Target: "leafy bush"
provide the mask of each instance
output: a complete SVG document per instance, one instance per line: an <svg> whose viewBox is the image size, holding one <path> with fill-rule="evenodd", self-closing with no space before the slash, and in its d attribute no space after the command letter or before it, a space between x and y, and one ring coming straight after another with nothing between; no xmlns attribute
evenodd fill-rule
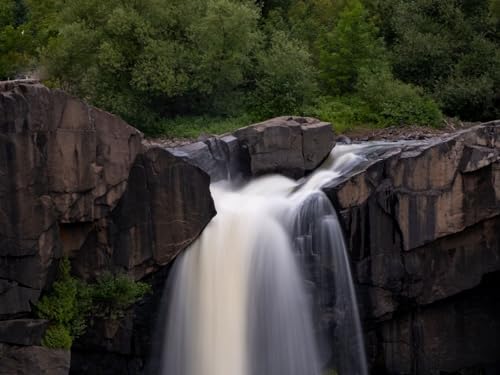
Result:
<svg viewBox="0 0 500 375"><path fill-rule="evenodd" d="M175 138L195 138L205 134L221 134L231 132L255 122L261 119L253 114L245 114L233 117L185 116L181 116L170 119L164 119L156 122L148 128L150 135L162 135Z"/></svg>
<svg viewBox="0 0 500 375"><path fill-rule="evenodd" d="M384 43L377 35L378 31L371 21L368 13L360 0L351 0L340 14L338 22L332 31L325 34L321 43L319 64L321 83L329 94L338 95L351 94L356 88L360 72L364 69L378 69L388 64Z"/></svg>
<svg viewBox="0 0 500 375"><path fill-rule="evenodd" d="M56 324L48 327L42 340L42 345L48 348L57 349L63 349L68 350L72 347L73 338L69 331L66 327L62 325Z"/></svg>
<svg viewBox="0 0 500 375"><path fill-rule="evenodd" d="M42 341L42 345L51 348L69 349L74 339L84 334L87 327L87 321L90 315L108 319L118 319L124 315L125 310L140 299L149 289L149 285L141 282L135 282L124 275L117 275L105 274L94 284L87 284L71 276L70 271L70 261L66 258L62 258L59 264L59 272L57 280L53 283L52 290L48 295L43 296L36 306L37 317L49 320L50 324Z"/></svg>
<svg viewBox="0 0 500 375"><path fill-rule="evenodd" d="M260 117L271 117L281 115L298 114L304 106L313 96L316 91L315 78L315 73L311 63L309 53L296 41L289 38L283 31L277 31L272 35L269 47L261 51L257 56L257 72L255 81L256 89L251 95L251 109Z"/></svg>
<svg viewBox="0 0 500 375"><path fill-rule="evenodd" d="M56 335L60 334L63 328L71 340L83 334L86 328L86 318L91 306L91 299L88 287L83 283L77 280L70 275L70 264L68 258L62 258L59 264L59 273L57 281L54 282L51 293L41 298L36 307L38 317L49 320L56 327L51 334ZM61 340L54 340L47 342L66 342L67 338L65 337Z"/></svg>
<svg viewBox="0 0 500 375"><path fill-rule="evenodd" d="M93 316L102 318L115 320L123 317L124 314L127 309L150 291L150 286L146 283L134 281L124 274L113 275L110 273L106 273L97 279L97 282L91 286L92 292L92 310Z"/></svg>
<svg viewBox="0 0 500 375"><path fill-rule="evenodd" d="M357 96L343 96L341 97L320 97L317 101L315 105L307 109L305 113L310 116L316 117L325 121L331 122L337 132L342 132L349 130L358 125L365 124L377 124L379 119L375 114L371 113L368 105Z"/></svg>
<svg viewBox="0 0 500 375"><path fill-rule="evenodd" d="M388 44L393 70L398 79L421 87L440 104L442 109L447 115L460 117L469 120L483 120L492 119L499 115L500 81L500 53L499 36L500 26L495 11L497 1L483 0L470 1L454 0L416 0L412 1L378 0L372 6Z"/></svg>
<svg viewBox="0 0 500 375"><path fill-rule="evenodd" d="M425 96L422 90L416 87L396 80L389 71L373 72L364 71L361 75L358 85L358 94L362 100L366 103L370 109L369 111L377 116L379 124L386 126L399 125L412 125L437 126L442 119L442 115L437 104L431 99ZM370 122L370 118L364 119Z"/></svg>

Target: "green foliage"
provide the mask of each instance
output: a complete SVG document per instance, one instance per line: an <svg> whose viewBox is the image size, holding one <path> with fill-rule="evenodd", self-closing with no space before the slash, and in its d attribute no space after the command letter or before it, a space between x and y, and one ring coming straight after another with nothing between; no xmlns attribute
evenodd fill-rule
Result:
<svg viewBox="0 0 500 375"><path fill-rule="evenodd" d="M30 63L30 56L28 51L32 48L29 36L26 32L23 22L26 11L23 3L15 0L3 0L0 5L0 79L14 78L14 77L28 68Z"/></svg>
<svg viewBox="0 0 500 375"><path fill-rule="evenodd" d="M316 91L315 80L315 72L311 63L309 53L297 41L290 39L284 32L278 31L271 36L269 48L262 50L257 56L257 71L255 83L256 88L252 95L251 102L251 110L260 117L270 117L281 115L299 114L307 103L314 95Z"/></svg>
<svg viewBox="0 0 500 375"><path fill-rule="evenodd" d="M469 120L489 120L500 116L500 0L145 0L2 0L0 4L0 79L13 78L27 74L41 76L49 86L62 88L100 107L120 115L150 135L162 134L182 136L230 130L244 118L258 118L284 114L317 113L336 117L347 124L438 124L440 115L435 103L447 115ZM318 99L318 87L323 97Z"/></svg>
<svg viewBox="0 0 500 375"><path fill-rule="evenodd" d="M157 136L161 135L173 138L196 138L202 135L222 134L231 132L249 124L256 122L263 119L251 114L245 114L235 117L220 117L198 116L181 116L169 119L164 119L156 123L150 127L150 134Z"/></svg>
<svg viewBox="0 0 500 375"><path fill-rule="evenodd" d="M378 123L378 118L370 112L370 109L366 103L359 98L352 96L332 97L326 96L318 99L314 106L312 106L304 111L307 115L319 118L325 121L331 122L337 132L344 132L350 130L358 126L367 124L374 125Z"/></svg>
<svg viewBox="0 0 500 375"><path fill-rule="evenodd" d="M341 13L338 22L333 31L325 35L321 47L319 64L321 81L329 94L338 95L348 94L354 91L358 82L360 71L367 70L378 70L387 64L383 41L377 37L377 29L371 22L367 11L359 0L351 0Z"/></svg>
<svg viewBox="0 0 500 375"><path fill-rule="evenodd" d="M382 25L386 40L389 44L394 72L399 79L422 87L436 99L448 115L458 115L465 119L488 119L499 115L498 102L500 95L499 88L499 76L500 68L498 36L498 20L495 16L496 1L480 0L476 1L464 0L441 1L437 0L416 0L412 1L394 0L378 0L374 10L379 14L377 18Z"/></svg>
<svg viewBox="0 0 500 375"><path fill-rule="evenodd" d="M96 283L92 285L92 312L93 316L102 318L115 320L122 318L126 310L146 294L150 292L150 286L142 282L135 282L127 276L122 274L114 275L110 273L106 273L97 279Z"/></svg>
<svg viewBox="0 0 500 375"><path fill-rule="evenodd" d="M339 14L350 0L294 0L290 6L287 13L289 21L289 26L294 38L304 41L309 49L316 64L320 53L321 47L320 41L324 38L325 34L331 31L336 24Z"/></svg>
<svg viewBox="0 0 500 375"><path fill-rule="evenodd" d="M386 126L397 125L412 125L435 126L439 125L442 119L442 115L437 104L431 99L425 96L420 88L395 80L391 73L386 71L375 74L371 72L365 72L361 74L358 84L358 94L363 101L367 104L371 113L376 114L378 123ZM367 117L366 122L371 120Z"/></svg>
<svg viewBox="0 0 500 375"><path fill-rule="evenodd" d="M61 325L52 325L48 327L42 340L42 346L53 349L62 349L69 350L71 347L73 342L73 338L68 330L65 326Z"/></svg>
<svg viewBox="0 0 500 375"><path fill-rule="evenodd" d="M49 75L60 84L76 94L87 98L93 103L123 116L128 119L142 122L156 115L168 115L182 113L225 113L234 111L239 104L231 101L238 96L242 86L246 84L252 63L252 57L259 46L260 34L258 27L259 11L255 5L248 1L220 0L200 1L196 0L174 1L167 7L161 0L144 0L140 2L125 3L120 0L97 2L93 0L69 0L60 15L62 25L56 38L51 40L44 55Z"/></svg>
<svg viewBox="0 0 500 375"><path fill-rule="evenodd" d="M58 327L56 331L59 332L62 326L66 330L71 339L78 337L85 331L86 325L86 317L90 309L91 303L90 295L87 286L70 275L70 264L68 258L64 258L60 261L58 278L53 284L51 293L41 298L36 307L38 317L49 320L54 325Z"/></svg>
<svg viewBox="0 0 500 375"><path fill-rule="evenodd" d="M395 79L390 72L361 72L355 94L336 97L323 97L319 99L315 106L309 109L307 113L333 123L337 131L345 131L360 125L364 126L369 125L379 127L409 125L438 126L442 119L442 115L436 103L431 99L425 96L419 88L402 82Z"/></svg>
<svg viewBox="0 0 500 375"><path fill-rule="evenodd" d="M87 284L73 277L70 273L71 267L68 258L62 258L59 264L59 273L57 279L52 286L52 291L40 299L36 306L37 317L49 320L50 324L42 341L43 346L51 348L69 349L74 339L84 334L87 327L87 321L90 315L107 319L118 319L123 316L125 310L140 299L143 295L149 291L149 285L141 282L135 282L124 275L118 275L114 276L110 274L103 275L95 284Z"/></svg>

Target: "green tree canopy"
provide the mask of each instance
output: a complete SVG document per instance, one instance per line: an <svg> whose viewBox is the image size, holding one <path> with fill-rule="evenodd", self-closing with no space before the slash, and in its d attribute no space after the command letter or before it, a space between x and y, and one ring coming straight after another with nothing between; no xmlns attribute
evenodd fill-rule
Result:
<svg viewBox="0 0 500 375"><path fill-rule="evenodd" d="M360 72L364 70L371 70L375 71L386 69L386 54L382 40L377 35L378 30L370 20L368 12L359 0L351 0L340 14L338 22L333 31L326 33L321 43L320 58L319 62L321 82L329 94L336 95L350 93L355 90Z"/></svg>

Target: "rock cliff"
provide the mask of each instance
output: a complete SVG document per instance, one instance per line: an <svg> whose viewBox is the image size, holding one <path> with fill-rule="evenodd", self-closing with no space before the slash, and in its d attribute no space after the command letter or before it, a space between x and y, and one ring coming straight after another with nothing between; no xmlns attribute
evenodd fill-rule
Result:
<svg viewBox="0 0 500 375"><path fill-rule="evenodd" d="M69 366L69 354L63 351L53 351L39 346L45 328L33 320L33 307L43 291L49 288L53 280L58 259L64 255L69 257L77 275L85 279L92 279L104 271L124 271L139 280L166 265L195 239L216 212L208 187L211 178L200 169L185 162L160 147L145 149L142 144L142 134L117 117L93 107L58 90L49 90L37 82L0 82L0 216L0 351L2 355L0 374L46 374L67 373Z"/></svg>
<svg viewBox="0 0 500 375"><path fill-rule="evenodd" d="M355 268L374 374L491 374L500 372L500 302L498 291L500 271L500 122L492 122L440 139L436 139L419 144L407 143L381 156L361 171L325 189L342 216L347 241Z"/></svg>
<svg viewBox="0 0 500 375"><path fill-rule="evenodd" d="M57 90L50 90L35 82L0 82L0 301L0 374L67 374L70 366L72 374L141 374L153 340L152 327L159 312L159 303L171 261L197 237L216 213L209 189L209 181L279 172L298 179L311 171L328 155L335 142L331 126L313 119L290 117L274 119L239 130L233 134L174 149L142 143L142 134L116 117ZM334 181L324 189L340 214L354 269L373 374L495 374L500 372L500 304L498 289L500 278L500 122L493 122L440 138L402 144L380 153L370 162L343 179ZM48 322L34 318L33 306L53 282L57 263L64 254L71 259L73 273L90 281L104 271L121 271L152 284L153 292L113 328L100 321L76 343L71 353L44 348L40 344Z"/></svg>

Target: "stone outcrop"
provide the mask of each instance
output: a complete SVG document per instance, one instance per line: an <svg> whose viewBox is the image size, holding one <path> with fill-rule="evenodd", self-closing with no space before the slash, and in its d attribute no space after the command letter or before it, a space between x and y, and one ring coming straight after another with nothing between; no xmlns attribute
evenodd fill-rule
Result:
<svg viewBox="0 0 500 375"><path fill-rule="evenodd" d="M229 179L233 181L250 176L248 159L243 151L237 138L232 135L226 135L219 137L212 137L202 142L197 142L180 147L168 149L174 155L198 167L210 175L212 182Z"/></svg>
<svg viewBox="0 0 500 375"><path fill-rule="evenodd" d="M299 178L312 171L320 165L330 153L335 144L333 129L331 125L313 118L299 117L279 117L240 129L231 134L220 136L210 137L205 140L173 148L166 148L176 156L200 168L211 176L211 182L229 179L236 184L253 176L259 176L265 174L278 173L294 178ZM149 141L148 145L156 143Z"/></svg>
<svg viewBox="0 0 500 375"><path fill-rule="evenodd" d="M51 90L35 82L16 81L0 83L0 216L0 342L2 355L0 373L58 374L68 372L70 354L39 347L44 325L33 318L32 309L44 290L48 289L53 281L59 258L64 254L71 259L74 273L85 279L92 279L104 271L123 271L138 279L151 274L170 262L197 237L216 212L209 190L210 177L200 169L176 157L161 147L143 148L141 133L117 117L88 105L82 101L57 90Z"/></svg>
<svg viewBox="0 0 500 375"><path fill-rule="evenodd" d="M362 310L369 339L369 350L375 374L457 374L469 368L475 370L471 374L500 369L500 322L498 294L490 279L498 280L500 269L500 123L490 123L458 133L450 137L418 143L404 143L382 155L362 170L324 189L341 214L347 241L355 267Z"/></svg>
<svg viewBox="0 0 500 375"><path fill-rule="evenodd" d="M279 173L294 178L300 178L317 167L329 154L335 144L333 129L330 124L312 118L298 117L279 117L261 123L252 125L238 130L233 134L239 140L248 155L252 175L257 176L270 173Z"/></svg>

